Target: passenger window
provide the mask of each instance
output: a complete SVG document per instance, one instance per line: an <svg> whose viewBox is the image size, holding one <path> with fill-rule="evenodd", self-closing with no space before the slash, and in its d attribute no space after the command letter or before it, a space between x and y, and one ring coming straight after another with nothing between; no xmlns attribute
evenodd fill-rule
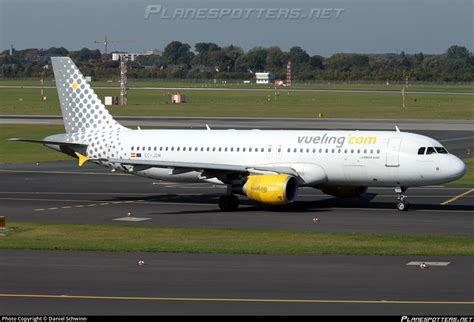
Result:
<svg viewBox="0 0 474 322"><path fill-rule="evenodd" d="M264 152L264 148L261 148L261 152Z"/></svg>
<svg viewBox="0 0 474 322"><path fill-rule="evenodd" d="M207 147L206 151L209 152L210 151L210 147Z"/></svg>
<svg viewBox="0 0 474 322"><path fill-rule="evenodd" d="M441 147L435 147L435 148L437 152L437 153L442 154L448 154L447 150L445 148Z"/></svg>
<svg viewBox="0 0 474 322"><path fill-rule="evenodd" d="M140 147L137 147L137 151L140 151Z"/></svg>
<svg viewBox="0 0 474 322"><path fill-rule="evenodd" d="M177 151L180 151L180 147L177 147Z"/></svg>
<svg viewBox="0 0 474 322"><path fill-rule="evenodd" d="M246 148L245 147L241 150L244 152L246 152Z"/></svg>
<svg viewBox="0 0 474 322"><path fill-rule="evenodd" d="M215 146L214 148L213 146L212 151L215 152L216 150Z"/></svg>
<svg viewBox="0 0 474 322"><path fill-rule="evenodd" d="M252 148L250 146L249 151L250 152L252 152Z"/></svg>
<svg viewBox="0 0 474 322"><path fill-rule="evenodd" d="M221 152L222 148L220 146L218 149L218 152Z"/></svg>
<svg viewBox="0 0 474 322"><path fill-rule="evenodd" d="M331 153L335 153L335 149L333 149L332 148Z"/></svg>
<svg viewBox="0 0 474 322"><path fill-rule="evenodd" d="M294 153L298 152L297 151L297 148L294 148Z"/></svg>
<svg viewBox="0 0 474 322"><path fill-rule="evenodd" d="M157 147L155 145L154 150L155 151L157 151Z"/></svg>
<svg viewBox="0 0 474 322"><path fill-rule="evenodd" d="M134 146L132 146L131 149L131 151L134 151Z"/></svg>
<svg viewBox="0 0 474 322"><path fill-rule="evenodd" d="M231 147L230 150L230 152L233 152L233 147Z"/></svg>
<svg viewBox="0 0 474 322"><path fill-rule="evenodd" d="M160 146L159 151L162 151L163 149L163 147L161 147Z"/></svg>
<svg viewBox="0 0 474 322"><path fill-rule="evenodd" d="M174 147L171 147L171 151L174 151Z"/></svg>
<svg viewBox="0 0 474 322"><path fill-rule="evenodd" d="M148 147L148 151L151 151L151 147Z"/></svg>
<svg viewBox="0 0 474 322"><path fill-rule="evenodd" d="M287 152L290 153L291 151L290 147L289 149L288 147Z"/></svg>
<svg viewBox="0 0 474 322"><path fill-rule="evenodd" d="M303 148L300 148L300 153L303 153Z"/></svg>
<svg viewBox="0 0 474 322"><path fill-rule="evenodd" d="M435 149L432 147L427 147L426 153L427 155L434 154L436 153Z"/></svg>
<svg viewBox="0 0 474 322"><path fill-rule="evenodd" d="M237 147L236 150L236 152L239 152L240 151L240 147Z"/></svg>
<svg viewBox="0 0 474 322"><path fill-rule="evenodd" d="M165 150L168 151L168 147L166 147Z"/></svg>
<svg viewBox="0 0 474 322"><path fill-rule="evenodd" d="M424 147L420 147L418 150L418 155L424 155L425 151L426 148Z"/></svg>
<svg viewBox="0 0 474 322"><path fill-rule="evenodd" d="M306 150L306 153L309 153L310 151L310 149L308 147Z"/></svg>

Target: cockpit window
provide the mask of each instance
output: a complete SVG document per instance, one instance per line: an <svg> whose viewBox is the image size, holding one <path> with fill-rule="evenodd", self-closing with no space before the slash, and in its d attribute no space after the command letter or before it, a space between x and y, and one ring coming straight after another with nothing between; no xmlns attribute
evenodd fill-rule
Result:
<svg viewBox="0 0 474 322"><path fill-rule="evenodd" d="M447 150L445 148L441 147L435 147L435 148L437 152L437 153L442 154L448 154Z"/></svg>
<svg viewBox="0 0 474 322"><path fill-rule="evenodd" d="M424 155L425 151L426 148L424 147L420 147L418 151L418 155Z"/></svg>
<svg viewBox="0 0 474 322"><path fill-rule="evenodd" d="M427 155L434 154L436 153L435 149L432 147L428 147L426 153Z"/></svg>

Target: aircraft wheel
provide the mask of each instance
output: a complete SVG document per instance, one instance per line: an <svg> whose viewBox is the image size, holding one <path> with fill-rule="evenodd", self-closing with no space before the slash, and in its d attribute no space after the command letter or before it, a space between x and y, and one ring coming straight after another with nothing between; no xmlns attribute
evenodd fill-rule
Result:
<svg viewBox="0 0 474 322"><path fill-rule="evenodd" d="M239 199L236 195L230 194L232 195L224 195L220 197L218 204L220 209L224 211L232 211L237 209L239 205Z"/></svg>
<svg viewBox="0 0 474 322"><path fill-rule="evenodd" d="M397 209L400 211L407 211L409 207L409 204L405 202L398 202L397 205Z"/></svg>

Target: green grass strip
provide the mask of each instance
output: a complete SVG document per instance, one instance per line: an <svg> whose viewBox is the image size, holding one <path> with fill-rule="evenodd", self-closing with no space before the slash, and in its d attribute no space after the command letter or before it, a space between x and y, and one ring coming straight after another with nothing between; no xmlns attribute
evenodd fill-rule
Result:
<svg viewBox="0 0 474 322"><path fill-rule="evenodd" d="M474 255L474 237L454 237L355 233L330 233L279 231L262 231L242 229L138 227L118 225L87 225L46 223L8 222L9 231L0 235L0 249L66 250L97 251L152 252L195 253L250 254L328 254L351 255L423 255L470 256Z"/></svg>
<svg viewBox="0 0 474 322"><path fill-rule="evenodd" d="M22 142L17 142L7 141L7 139L16 137L42 140L47 136L65 132L63 125L34 125L12 124L0 124L0 163L13 163L24 162L72 160L72 158L62 153L53 150L46 147L41 144Z"/></svg>

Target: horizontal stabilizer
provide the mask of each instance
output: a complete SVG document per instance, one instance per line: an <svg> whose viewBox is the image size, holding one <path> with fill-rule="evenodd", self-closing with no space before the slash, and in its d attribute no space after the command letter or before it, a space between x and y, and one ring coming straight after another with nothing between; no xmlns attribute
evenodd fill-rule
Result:
<svg viewBox="0 0 474 322"><path fill-rule="evenodd" d="M17 141L33 143L47 144L56 145L76 146L81 147L85 147L88 145L86 144L77 143L69 142L54 141L44 140L28 139L20 138L11 138L7 140L10 141Z"/></svg>

